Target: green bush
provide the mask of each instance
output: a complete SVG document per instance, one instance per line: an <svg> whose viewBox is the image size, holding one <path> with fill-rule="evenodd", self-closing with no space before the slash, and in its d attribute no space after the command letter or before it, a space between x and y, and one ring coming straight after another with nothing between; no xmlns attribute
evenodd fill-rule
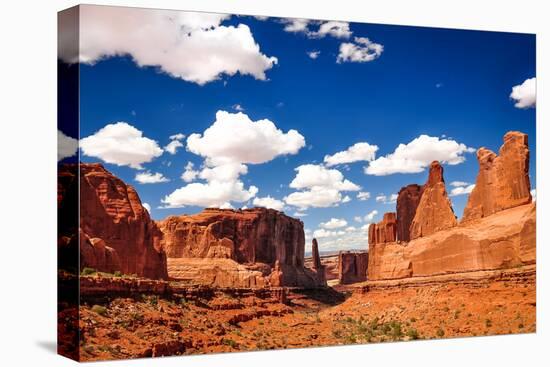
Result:
<svg viewBox="0 0 550 367"><path fill-rule="evenodd" d="M81 274L84 275L91 275L96 273L97 272L96 269L87 267L85 267L84 269L83 267Z"/></svg>
<svg viewBox="0 0 550 367"><path fill-rule="evenodd" d="M121 277L122 275L121 271L115 271L113 275L115 276L113 277Z"/></svg>
<svg viewBox="0 0 550 367"><path fill-rule="evenodd" d="M417 340L419 337L418 331L416 329L412 328L407 331L407 336L412 340Z"/></svg>
<svg viewBox="0 0 550 367"><path fill-rule="evenodd" d="M442 338L445 334L444 330L442 328L438 328L436 332L437 337Z"/></svg>
<svg viewBox="0 0 550 367"><path fill-rule="evenodd" d="M97 305L93 305L95 306L92 306L91 310L96 313L102 316L106 316L107 312L107 308L103 306Z"/></svg>

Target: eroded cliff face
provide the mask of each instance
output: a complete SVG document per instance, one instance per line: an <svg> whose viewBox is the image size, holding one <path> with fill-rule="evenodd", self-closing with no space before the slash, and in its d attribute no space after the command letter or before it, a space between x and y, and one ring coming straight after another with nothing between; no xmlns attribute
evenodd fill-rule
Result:
<svg viewBox="0 0 550 367"><path fill-rule="evenodd" d="M361 282L367 280L368 254L367 252L340 252L338 258L338 277L340 284L347 284Z"/></svg>
<svg viewBox="0 0 550 367"><path fill-rule="evenodd" d="M109 271L119 270L123 273L141 276L154 279L167 279L166 257L161 244L162 233L151 219L148 212L142 205L138 195L134 188L128 185L105 169L100 163L88 164L80 163L80 185L79 190L80 198L79 215L80 241L79 241L81 269L86 266L93 267L98 270ZM58 199L60 208L64 208L63 198L72 196L63 194L72 190L78 190L78 182L75 178L78 174L78 166L74 164L62 166L59 175L65 178L60 181L62 186L66 183L68 187L62 187L58 187ZM68 215L63 214L61 209L60 220L71 220Z"/></svg>
<svg viewBox="0 0 550 367"><path fill-rule="evenodd" d="M204 279L205 271L195 271L197 264L207 264L208 261L196 259L225 259L229 261L214 261L217 265L216 271L205 277L216 283L259 286L269 285L273 286L290 285L309 287L325 286L323 269L305 269L304 264L304 250L305 242L303 224L300 220L289 217L273 209L255 208L242 210L220 209L206 209L195 215L172 216L158 223L164 235L162 243L170 259L170 274L179 279L185 274L185 279L192 280L191 272L195 272L196 279ZM218 279L214 278L218 273Z"/></svg>
<svg viewBox="0 0 550 367"><path fill-rule="evenodd" d="M535 236L536 232L535 204L529 204L502 211L482 219L457 226L448 230L438 232L431 235L413 240L407 243L387 243L371 245L369 250L368 280L394 279L421 276L429 276L442 274L506 268L534 264L536 260Z"/></svg>
<svg viewBox="0 0 550 367"><path fill-rule="evenodd" d="M369 225L368 236L368 240L369 244L373 244L382 243L392 242L396 241L397 229L396 213L392 212L384 213L383 219L377 223L372 223Z"/></svg>
<svg viewBox="0 0 550 367"><path fill-rule="evenodd" d="M475 187L471 193L464 211L463 221L465 222L485 217L502 210L530 203L532 199L530 192L529 167L529 157L528 138L526 134L515 131L505 134L504 143L501 147L498 156L493 152L485 148L480 148L477 153L479 169Z"/></svg>
<svg viewBox="0 0 550 367"><path fill-rule="evenodd" d="M474 190L469 197L462 222L458 224L445 190L442 167L436 162L432 163L427 183L421 189L413 188L414 194L408 192L410 186L403 189L398 196L407 198L398 202L398 240L400 231L406 231L406 223L399 223L399 218L409 218L415 212L410 228L410 241L389 242L369 240L368 280L381 280L464 272L501 269L534 264L536 260L536 210L531 198L528 170L528 158L527 135L517 132L508 132L504 138L504 143L498 156L484 148L477 151L480 169ZM417 192L420 192L420 200L415 209Z"/></svg>
<svg viewBox="0 0 550 367"><path fill-rule="evenodd" d="M424 187L416 184L410 184L399 191L396 205L397 235L397 240L407 242L411 239L410 233L410 229L423 193Z"/></svg>
<svg viewBox="0 0 550 367"><path fill-rule="evenodd" d="M445 183L443 177L443 168L439 162L433 161L430 167L428 179L426 183L423 187L423 191L410 227L410 239L414 239L427 236L439 231L451 228L457 225L457 220L446 192Z"/></svg>

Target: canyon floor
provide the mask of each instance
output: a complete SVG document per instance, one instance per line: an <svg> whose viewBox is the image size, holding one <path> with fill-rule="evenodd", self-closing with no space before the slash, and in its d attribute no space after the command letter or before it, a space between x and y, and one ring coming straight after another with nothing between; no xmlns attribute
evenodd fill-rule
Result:
<svg viewBox="0 0 550 367"><path fill-rule="evenodd" d="M536 274L534 265L521 268L449 275L400 281L367 282L345 286L337 285L324 290L310 291L288 289L287 303L253 293L236 295L222 290L207 292L202 296L186 297L175 293L168 296L150 294L137 297L96 297L81 300L79 330L81 335L80 356L84 361L175 355L229 352L381 342L536 332Z"/></svg>

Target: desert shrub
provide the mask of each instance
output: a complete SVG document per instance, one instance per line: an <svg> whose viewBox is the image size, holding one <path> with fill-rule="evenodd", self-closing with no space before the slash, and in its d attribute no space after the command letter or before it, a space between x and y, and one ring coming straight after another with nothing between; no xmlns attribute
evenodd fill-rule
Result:
<svg viewBox="0 0 550 367"><path fill-rule="evenodd" d="M438 328L436 332L437 337L442 338L445 334L444 330L442 328Z"/></svg>
<svg viewBox="0 0 550 367"><path fill-rule="evenodd" d="M409 328L406 335L412 340L417 340L419 338L419 334L417 330L413 328L410 329Z"/></svg>
<svg viewBox="0 0 550 367"><path fill-rule="evenodd" d="M222 341L223 344L231 347L232 348L236 349L238 347L238 343L235 341L231 339L227 339L225 337Z"/></svg>
<svg viewBox="0 0 550 367"><path fill-rule="evenodd" d="M91 275L96 273L97 272L96 269L88 267L86 267L82 269L81 275Z"/></svg>
<svg viewBox="0 0 550 367"><path fill-rule="evenodd" d="M486 319L485 322L486 327L491 327L492 325L492 320L490 319Z"/></svg>
<svg viewBox="0 0 550 367"><path fill-rule="evenodd" d="M121 271L115 271L113 274L114 277L121 277L122 275Z"/></svg>
<svg viewBox="0 0 550 367"><path fill-rule="evenodd" d="M91 310L96 313L102 316L106 316L107 312L107 308L103 306L97 305L93 305L95 306L92 306Z"/></svg>

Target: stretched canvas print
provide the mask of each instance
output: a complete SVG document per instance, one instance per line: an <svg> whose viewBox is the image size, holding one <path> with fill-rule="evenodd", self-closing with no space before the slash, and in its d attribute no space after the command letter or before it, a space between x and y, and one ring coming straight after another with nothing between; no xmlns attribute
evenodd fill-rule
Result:
<svg viewBox="0 0 550 367"><path fill-rule="evenodd" d="M431 339L536 332L536 174L535 170L536 112L536 35L194 12L85 5L59 12L58 95L58 353L80 361L89 361Z"/></svg>

